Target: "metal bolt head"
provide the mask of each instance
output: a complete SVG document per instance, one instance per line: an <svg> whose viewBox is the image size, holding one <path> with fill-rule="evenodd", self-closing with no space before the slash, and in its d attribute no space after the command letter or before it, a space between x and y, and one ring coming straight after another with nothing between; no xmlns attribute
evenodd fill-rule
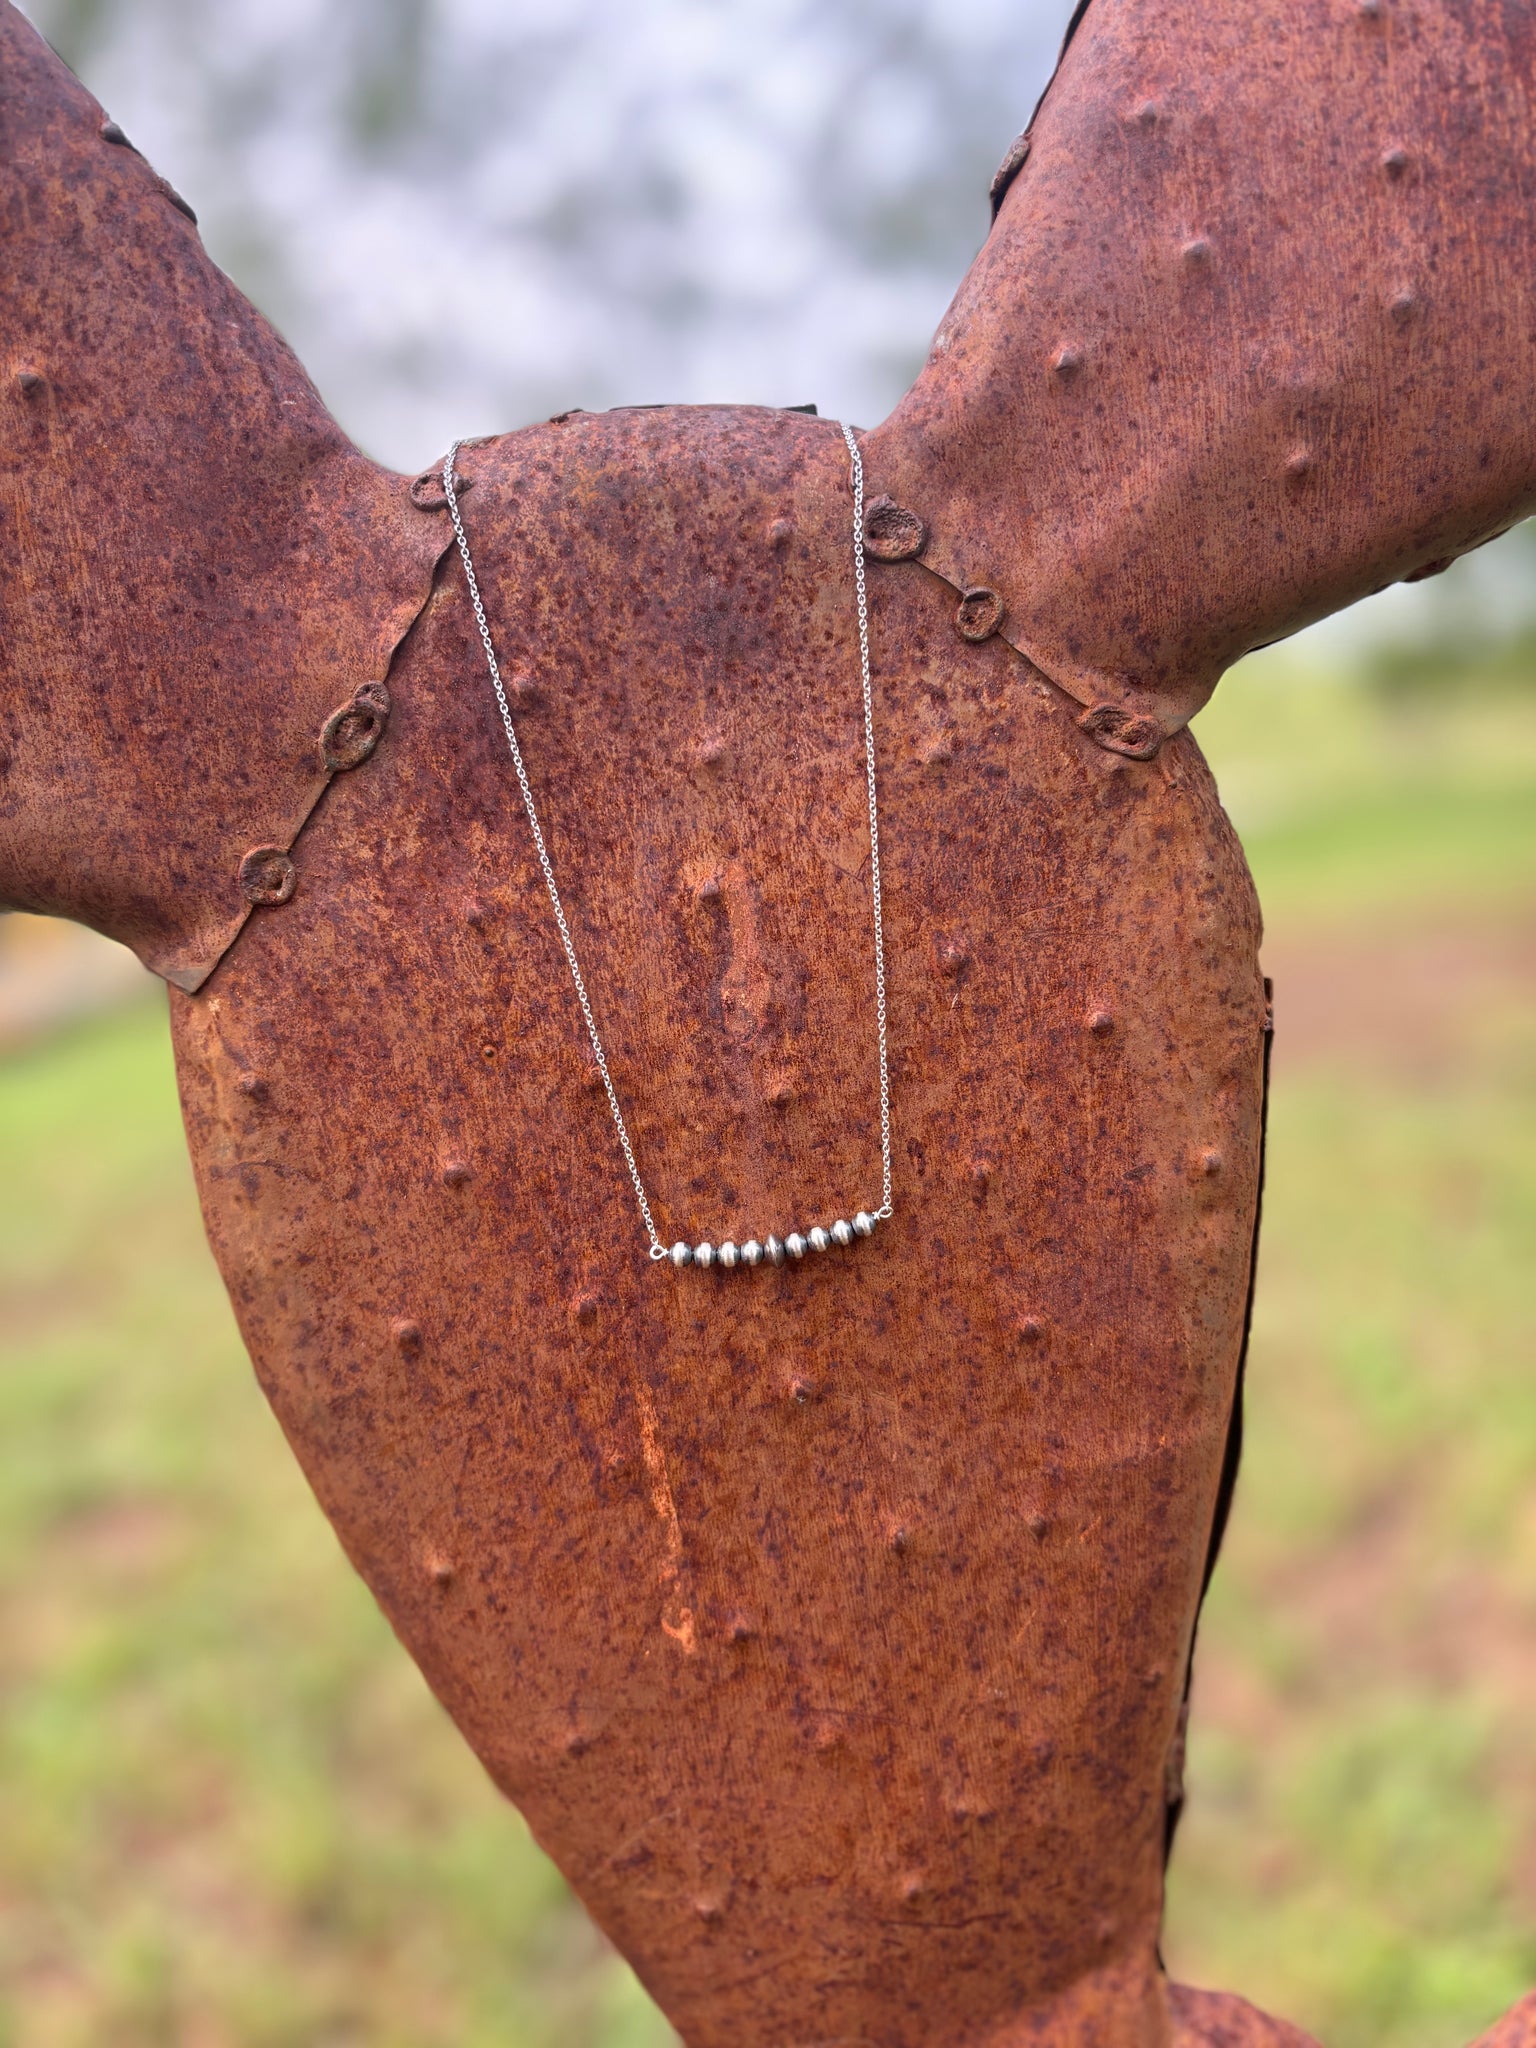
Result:
<svg viewBox="0 0 1536 2048"><path fill-rule="evenodd" d="M963 592L955 613L956 628L962 638L973 643L983 642L997 632L1002 622L1005 606L997 592L986 586L974 586Z"/></svg>
<svg viewBox="0 0 1536 2048"><path fill-rule="evenodd" d="M443 488L441 465L419 474L411 484L409 493L412 504L423 511L444 510L447 506L447 498ZM461 496L471 488L473 481L454 470L454 487L456 496Z"/></svg>
<svg viewBox="0 0 1536 2048"><path fill-rule="evenodd" d="M293 895L296 885L296 870L291 859L283 849L275 846L259 846L248 851L241 860L237 873L238 884L245 899L252 907L279 905L287 902Z"/></svg>
<svg viewBox="0 0 1536 2048"><path fill-rule="evenodd" d="M893 562L911 559L921 554L927 542L927 532L924 522L916 513L899 506L888 496L883 494L870 499L865 506L863 527L865 552L877 560Z"/></svg>

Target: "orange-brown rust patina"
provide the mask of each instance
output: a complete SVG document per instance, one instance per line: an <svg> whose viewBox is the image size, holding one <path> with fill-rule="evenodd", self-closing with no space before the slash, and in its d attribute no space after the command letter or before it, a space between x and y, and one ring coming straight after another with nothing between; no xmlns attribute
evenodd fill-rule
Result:
<svg viewBox="0 0 1536 2048"><path fill-rule="evenodd" d="M1167 1985L1156 1949L1194 1619L1226 1501L1258 1190L1265 1004L1248 874L1185 721L1243 648L1473 544L1536 502L1531 228L1513 197L1533 172L1531 14L1392 1L1227 8L1094 0L1001 194L997 224L912 394L865 442L893 1039L897 1213L867 1246L780 1271L678 1273L649 1264L498 728L439 490L382 474L343 443L289 355L207 262L172 200L12 11L2 16L9 284L3 522L9 629L0 650L0 894L124 936L169 978L187 1124L210 1232L263 1384L343 1543L466 1736L694 2048L951 2048L1300 2041L1238 2000ZM569 417L463 451L464 507L551 846L663 1237L735 1234L876 1198L878 1146L847 456L831 423L759 408L675 408ZM1489 2042L1530 2037L1518 2010Z"/></svg>

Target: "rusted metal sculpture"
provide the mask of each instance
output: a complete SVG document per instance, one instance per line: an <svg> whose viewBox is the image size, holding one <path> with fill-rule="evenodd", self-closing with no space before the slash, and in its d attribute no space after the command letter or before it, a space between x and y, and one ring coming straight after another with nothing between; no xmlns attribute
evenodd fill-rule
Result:
<svg viewBox="0 0 1536 2048"><path fill-rule="evenodd" d="M999 173L996 224L909 398L863 442L881 735L898 1167L895 1220L848 1260L729 1276L648 1265L495 722L437 480L387 476L347 447L283 345L205 259L186 211L18 17L4 9L5 320L0 896L123 937L170 982L182 1097L209 1230L261 1380L339 1536L450 1713L690 2044L1281 2044L1301 2037L1235 1999L1168 1986L1156 1950L1195 1617L1228 1499L1257 1206L1266 1010L1252 885L1186 721L1243 650L1475 544L1536 504L1531 10L1389 0L1093 0L1033 125ZM741 1233L792 1187L838 1199L873 1158L866 886L845 453L832 423L751 407L577 413L463 453L464 505L551 840L663 1235L704 1209ZM1488 2040L1536 2040L1529 2006Z"/></svg>

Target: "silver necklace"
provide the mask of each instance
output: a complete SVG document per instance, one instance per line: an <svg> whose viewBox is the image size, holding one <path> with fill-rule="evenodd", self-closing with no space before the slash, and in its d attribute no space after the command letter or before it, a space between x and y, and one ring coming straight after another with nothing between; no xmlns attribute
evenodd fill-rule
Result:
<svg viewBox="0 0 1536 2048"><path fill-rule="evenodd" d="M842 428L850 459L853 505L853 552L859 641L870 846L883 1197L878 1208L835 1221L743 1243L679 1240L668 1248L660 1238L632 1146L562 902L505 691L457 497L454 464L462 440L452 443L442 467L442 482L494 693L564 953L646 1233L652 1262L669 1261L674 1268L756 1266L766 1261L776 1266L871 1236L878 1222L892 1215L891 1127L887 1051L887 1019L874 736L863 531L864 498L862 460L853 433L845 424Z"/></svg>

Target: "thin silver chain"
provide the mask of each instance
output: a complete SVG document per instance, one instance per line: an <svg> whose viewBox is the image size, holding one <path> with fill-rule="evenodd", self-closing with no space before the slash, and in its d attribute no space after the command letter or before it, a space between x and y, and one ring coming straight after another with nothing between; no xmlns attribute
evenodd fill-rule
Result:
<svg viewBox="0 0 1536 2048"><path fill-rule="evenodd" d="M851 428L844 422L841 429L850 455L853 501L853 549L858 622L870 842L882 1167L882 1204L876 1215L885 1220L892 1215L891 1125L887 1046L887 1008L873 716L864 541L864 486L861 454Z"/></svg>
<svg viewBox="0 0 1536 2048"><path fill-rule="evenodd" d="M561 942L654 1261L670 1256L659 1236L608 1063L547 848L506 693L458 501L454 465L462 440L453 442L442 467L442 484L494 693ZM841 428L850 454L853 500L853 540L870 836L882 1166L882 1203L875 1216L887 1220L892 1214L891 1126L887 1047L887 1011L873 713L863 535L863 464L853 432L845 425Z"/></svg>

